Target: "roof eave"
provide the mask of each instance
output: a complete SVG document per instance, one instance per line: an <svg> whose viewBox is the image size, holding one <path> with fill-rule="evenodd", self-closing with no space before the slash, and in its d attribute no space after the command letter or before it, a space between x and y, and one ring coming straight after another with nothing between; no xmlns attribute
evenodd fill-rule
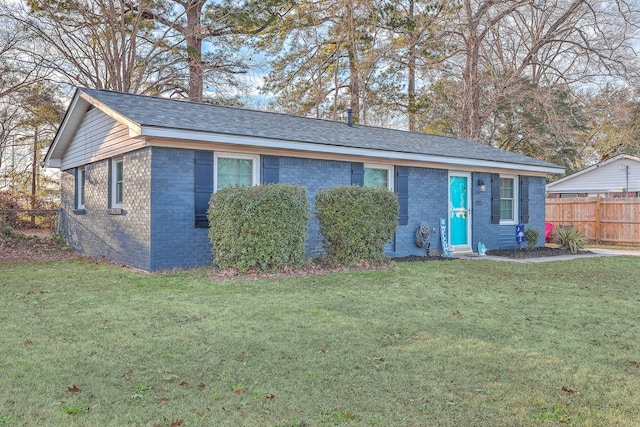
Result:
<svg viewBox="0 0 640 427"><path fill-rule="evenodd" d="M478 167L530 172L540 174L557 174L564 173L564 168L558 167L533 165L484 160L403 152L352 147L315 143L253 137L246 136L166 128L151 126L142 126L140 135L144 136L182 140L218 143L226 143L238 146L248 146L262 148L286 149L294 151L339 154L347 156L359 156L373 158L388 159L446 164L456 167Z"/></svg>

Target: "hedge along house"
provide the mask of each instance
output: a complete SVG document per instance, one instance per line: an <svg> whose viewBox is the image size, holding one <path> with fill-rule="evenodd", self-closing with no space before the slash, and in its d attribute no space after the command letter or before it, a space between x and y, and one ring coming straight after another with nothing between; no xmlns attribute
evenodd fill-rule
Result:
<svg viewBox="0 0 640 427"><path fill-rule="evenodd" d="M341 185L369 185L386 187L398 194L400 204L399 225L387 252L391 257L425 253L415 245L415 231L424 220L436 229L440 218L446 218L450 245L458 252L470 252L481 241L488 249L515 247L515 225L520 222L543 231L545 211L545 179L547 174L562 173L563 169L556 165L466 140L337 122L101 90L78 89L45 159L45 166L61 169L62 216L65 239L76 251L94 257L101 257L147 271L183 267L211 265L212 258L206 213L210 196L217 188L233 184L256 185L279 182L299 184L307 188L312 203L318 189ZM311 219L307 251L312 255L323 250L316 220ZM439 233L431 233L431 248L439 248Z"/></svg>

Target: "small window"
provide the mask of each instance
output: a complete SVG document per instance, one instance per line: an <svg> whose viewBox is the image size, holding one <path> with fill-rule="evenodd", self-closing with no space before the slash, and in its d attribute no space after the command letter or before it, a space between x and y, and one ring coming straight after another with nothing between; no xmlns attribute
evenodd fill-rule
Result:
<svg viewBox="0 0 640 427"><path fill-rule="evenodd" d="M85 167L81 167L77 169L76 182L76 209L85 209Z"/></svg>
<svg viewBox="0 0 640 427"><path fill-rule="evenodd" d="M500 176L500 224L513 224L516 222L517 206L517 196L516 177L508 177Z"/></svg>
<svg viewBox="0 0 640 427"><path fill-rule="evenodd" d="M215 153L214 158L214 186L215 190L219 189L226 186L231 186L235 185L248 186L258 185L259 181L259 165L258 156L232 153Z"/></svg>
<svg viewBox="0 0 640 427"><path fill-rule="evenodd" d="M112 162L111 190L111 208L121 208L123 203L123 187L124 183L123 176L123 158L113 159Z"/></svg>
<svg viewBox="0 0 640 427"><path fill-rule="evenodd" d="M393 166L375 165L365 165L364 170L364 187L386 188L393 192Z"/></svg>

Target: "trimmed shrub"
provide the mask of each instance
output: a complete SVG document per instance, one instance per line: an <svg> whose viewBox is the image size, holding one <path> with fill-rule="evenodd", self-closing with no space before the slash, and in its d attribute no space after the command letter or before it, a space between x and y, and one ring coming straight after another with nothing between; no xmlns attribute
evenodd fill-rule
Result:
<svg viewBox="0 0 640 427"><path fill-rule="evenodd" d="M208 215L210 227L209 234L213 248L214 262L222 268L234 268L244 273L250 270L266 271L282 269L286 266L293 266L302 262L304 258L310 212L306 188L285 184L270 184L251 187L234 186L222 188L211 196Z"/></svg>
<svg viewBox="0 0 640 427"><path fill-rule="evenodd" d="M315 210L320 226L320 234L324 237L323 246L330 260L335 263L345 265L354 265L362 261L374 263L380 263L387 259L384 254L384 246L392 237L397 226L399 205L397 195L385 189L355 186L340 186L325 190L320 190L315 197Z"/></svg>
<svg viewBox="0 0 640 427"><path fill-rule="evenodd" d="M563 249L568 249L575 253L583 249L586 242L584 231L575 227L559 227L554 229L553 234L553 242Z"/></svg>
<svg viewBox="0 0 640 427"><path fill-rule="evenodd" d="M534 228L526 228L524 233L526 244L527 242L527 249L531 249L535 248L540 238L540 232L538 229Z"/></svg>

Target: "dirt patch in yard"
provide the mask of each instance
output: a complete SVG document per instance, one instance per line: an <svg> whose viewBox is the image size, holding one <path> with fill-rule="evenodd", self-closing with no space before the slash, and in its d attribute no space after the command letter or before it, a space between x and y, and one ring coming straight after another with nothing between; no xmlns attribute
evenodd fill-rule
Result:
<svg viewBox="0 0 640 427"><path fill-rule="evenodd" d="M79 257L79 255L75 253L65 244L59 240L56 236L31 234L29 235L7 229L5 230L0 230L0 263L7 262L24 262L64 260Z"/></svg>

